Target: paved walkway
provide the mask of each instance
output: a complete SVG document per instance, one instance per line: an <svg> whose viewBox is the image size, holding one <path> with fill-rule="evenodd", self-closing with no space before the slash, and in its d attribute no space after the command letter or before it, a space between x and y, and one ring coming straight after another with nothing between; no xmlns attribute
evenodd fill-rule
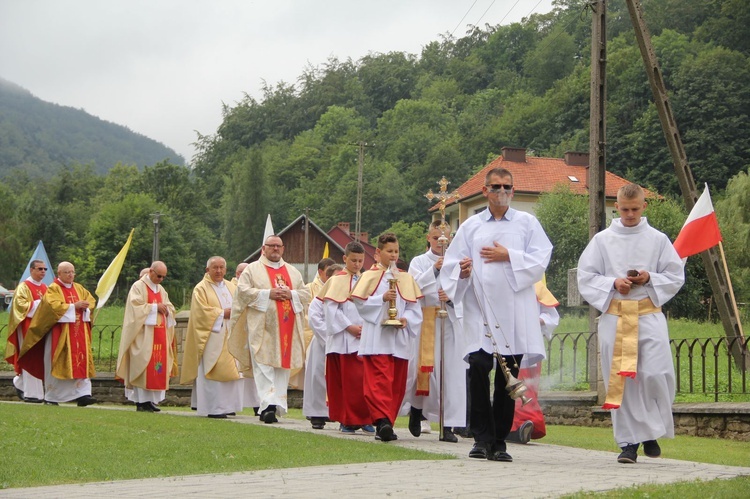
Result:
<svg viewBox="0 0 750 499"><path fill-rule="evenodd" d="M330 424L323 430L312 430L307 421L281 418L279 423L272 426L280 431L312 431L332 437L372 441L374 445L392 445L438 453L451 453L457 456L456 460L389 462L284 469L213 475L201 475L0 490L0 497L40 499L66 497L234 497L262 496L268 498L379 497L438 498L473 497L547 498L582 491L601 491L647 483L667 483L689 480L708 480L750 475L750 467L732 467L665 459L649 459L640 455L636 465L623 465L616 463L616 453L584 450L532 442L527 445L509 445L509 451L514 459L514 463L501 463L467 458L473 442L459 438L457 445L439 442L436 432L416 438L412 437L406 428L396 428L400 440L386 444L375 442L371 436L343 436ZM257 417L239 416L231 424L261 424ZM193 413L166 410L162 412L188 417L197 417Z"/></svg>

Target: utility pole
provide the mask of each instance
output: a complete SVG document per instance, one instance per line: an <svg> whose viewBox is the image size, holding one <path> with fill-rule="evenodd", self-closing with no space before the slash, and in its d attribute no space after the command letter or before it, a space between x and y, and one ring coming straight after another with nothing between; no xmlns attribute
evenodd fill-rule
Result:
<svg viewBox="0 0 750 499"><path fill-rule="evenodd" d="M160 220L160 216L163 215L159 212L155 212L157 213L152 214L154 227L154 234L152 252L152 262L159 260L159 242Z"/></svg>
<svg viewBox="0 0 750 499"><path fill-rule="evenodd" d="M667 145L671 154L675 171L687 209L691 211L697 201L698 197L692 172L687 161L686 155L668 97L659 65L651 43L650 35L644 20L640 2L636 0L626 0L636 38L644 63ZM731 299L732 294L724 275L719 270L722 266L717 248L715 247L701 253L706 273L709 279L717 308L722 321L732 354L739 369L745 371L750 365L750 355L744 347L744 340L739 318L736 314Z"/></svg>
<svg viewBox="0 0 750 499"><path fill-rule="evenodd" d="M363 176L364 160L365 148L374 146L362 141L361 141L353 145L357 145L359 149L358 156L358 171L357 194L356 207L354 235L354 240L358 242L360 241L361 227L362 198L363 194Z"/></svg>
<svg viewBox="0 0 750 499"><path fill-rule="evenodd" d="M589 240L606 227L605 210L606 133L606 64L607 60L606 19L606 0L596 0L589 3L593 11L592 20L590 91L590 132L588 179L589 209ZM588 344L589 360L589 386L596 386L599 399L603 403L605 386L600 377L598 343L592 339ZM598 312L593 306L589 306L589 331L596 335Z"/></svg>
<svg viewBox="0 0 750 499"><path fill-rule="evenodd" d="M309 282L308 276L309 276L308 270L309 260L309 207L305 207L305 216L304 239L304 281L305 283Z"/></svg>

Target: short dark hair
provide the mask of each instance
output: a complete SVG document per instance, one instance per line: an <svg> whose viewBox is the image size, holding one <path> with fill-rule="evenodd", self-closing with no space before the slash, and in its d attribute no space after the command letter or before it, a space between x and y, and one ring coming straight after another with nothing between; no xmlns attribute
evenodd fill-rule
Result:
<svg viewBox="0 0 750 499"><path fill-rule="evenodd" d="M318 270L323 270L329 267L334 264L335 264L335 261L331 258L324 258L319 261L318 266Z"/></svg>
<svg viewBox="0 0 750 499"><path fill-rule="evenodd" d="M329 278L336 273L344 269L344 265L334 263L326 268L325 273L328 278Z"/></svg>
<svg viewBox="0 0 750 499"><path fill-rule="evenodd" d="M364 254L365 252L364 246L360 243L356 241L351 241L346 245L345 250L345 255L347 256L351 253Z"/></svg>
<svg viewBox="0 0 750 499"><path fill-rule="evenodd" d="M30 270L37 268L37 265L41 265L43 268L44 264L44 261L40 260L32 260L30 263Z"/></svg>
<svg viewBox="0 0 750 499"><path fill-rule="evenodd" d="M388 232L383 234L378 237L378 249L382 249L386 244L391 243L398 243L398 238L393 232Z"/></svg>
<svg viewBox="0 0 750 499"><path fill-rule="evenodd" d="M497 167L492 169L486 174L485 179L485 186L489 183L491 176L505 177L509 177L511 180L511 184L513 181L513 177L512 173L508 170L501 167Z"/></svg>

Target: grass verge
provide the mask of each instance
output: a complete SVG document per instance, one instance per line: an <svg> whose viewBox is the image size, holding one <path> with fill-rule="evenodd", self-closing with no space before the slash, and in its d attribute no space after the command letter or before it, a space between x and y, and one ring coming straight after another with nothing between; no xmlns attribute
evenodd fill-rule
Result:
<svg viewBox="0 0 750 499"><path fill-rule="evenodd" d="M108 410L81 410L65 406L56 407L25 404L2 404L3 416L0 420L5 455L9 457L0 468L0 488L19 487L212 473L238 472L256 470L387 461L453 459L448 455L441 455L386 445L374 445L370 442L345 440L301 432L201 418L193 418L164 414L157 416L130 411Z"/></svg>

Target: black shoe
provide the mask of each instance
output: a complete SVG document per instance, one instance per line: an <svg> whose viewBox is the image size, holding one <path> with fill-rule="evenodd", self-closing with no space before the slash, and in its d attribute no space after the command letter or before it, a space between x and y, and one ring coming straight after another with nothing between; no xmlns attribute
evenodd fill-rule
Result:
<svg viewBox="0 0 750 499"><path fill-rule="evenodd" d="M656 440L643 441L643 448L644 454L648 457L653 458L657 458L661 456L661 450L659 445Z"/></svg>
<svg viewBox="0 0 750 499"><path fill-rule="evenodd" d="M310 419L312 428L315 429L323 429L325 425L326 422L326 418L322 417L311 417Z"/></svg>
<svg viewBox="0 0 750 499"><path fill-rule="evenodd" d="M225 414L228 416L236 416L236 412L230 412Z"/></svg>
<svg viewBox="0 0 750 499"><path fill-rule="evenodd" d="M147 402L151 408L152 412L161 412L161 409L156 405L152 402Z"/></svg>
<svg viewBox="0 0 750 499"><path fill-rule="evenodd" d="M270 405L261 413L260 418L264 423L269 424L278 422L275 412L276 412L276 405Z"/></svg>
<svg viewBox="0 0 750 499"><path fill-rule="evenodd" d="M487 459L492 461L507 462L512 462L513 460L511 456L507 452L499 450L495 450L487 455Z"/></svg>
<svg viewBox="0 0 750 499"><path fill-rule="evenodd" d="M618 463L627 464L632 464L636 463L637 459L637 451L640 444L631 444L625 446L621 448L622 450L617 459Z"/></svg>
<svg viewBox="0 0 750 499"><path fill-rule="evenodd" d="M375 439L385 442L395 440L392 425L388 419L382 419L377 422L377 428L376 432Z"/></svg>
<svg viewBox="0 0 750 499"><path fill-rule="evenodd" d="M15 388L16 392L17 395L20 400L24 401L25 399L24 395L24 391L21 390L17 388Z"/></svg>
<svg viewBox="0 0 750 499"><path fill-rule="evenodd" d="M60 404L57 402L55 402L44 400L44 405L58 406Z"/></svg>
<svg viewBox="0 0 750 499"><path fill-rule="evenodd" d="M136 411L139 412L149 412L153 413L154 412L152 407L150 403L148 402L144 402L146 403L136 403Z"/></svg>
<svg viewBox="0 0 750 499"><path fill-rule="evenodd" d="M94 404L98 403L99 402L90 395L85 395L76 399L78 407L83 407Z"/></svg>
<svg viewBox="0 0 750 499"><path fill-rule="evenodd" d="M457 443L459 439L455 436L450 427L444 427L443 430L443 436L438 440L453 443Z"/></svg>
<svg viewBox="0 0 750 499"><path fill-rule="evenodd" d="M469 458L483 459L487 459L488 453L488 444L484 442L475 442L474 446L469 453Z"/></svg>
<svg viewBox="0 0 750 499"><path fill-rule="evenodd" d="M254 415L256 416L260 416L259 407L253 407Z"/></svg>
<svg viewBox="0 0 750 499"><path fill-rule="evenodd" d="M525 421L518 429L519 443L523 444L527 444L531 439L531 435L534 429L534 425L532 421Z"/></svg>
<svg viewBox="0 0 750 499"><path fill-rule="evenodd" d="M208 414L207 418L218 419L227 419L227 415L225 414Z"/></svg>
<svg viewBox="0 0 750 499"><path fill-rule="evenodd" d="M41 399L30 397L28 398L24 398L24 402L29 403L41 403L44 401Z"/></svg>
<svg viewBox="0 0 750 499"><path fill-rule="evenodd" d="M409 418L408 428L411 434L415 437L420 437L421 433L422 409L411 407L410 411Z"/></svg>
<svg viewBox="0 0 750 499"><path fill-rule="evenodd" d="M473 436L469 428L467 427L453 427L453 429L452 430L454 434L463 438L473 438Z"/></svg>

